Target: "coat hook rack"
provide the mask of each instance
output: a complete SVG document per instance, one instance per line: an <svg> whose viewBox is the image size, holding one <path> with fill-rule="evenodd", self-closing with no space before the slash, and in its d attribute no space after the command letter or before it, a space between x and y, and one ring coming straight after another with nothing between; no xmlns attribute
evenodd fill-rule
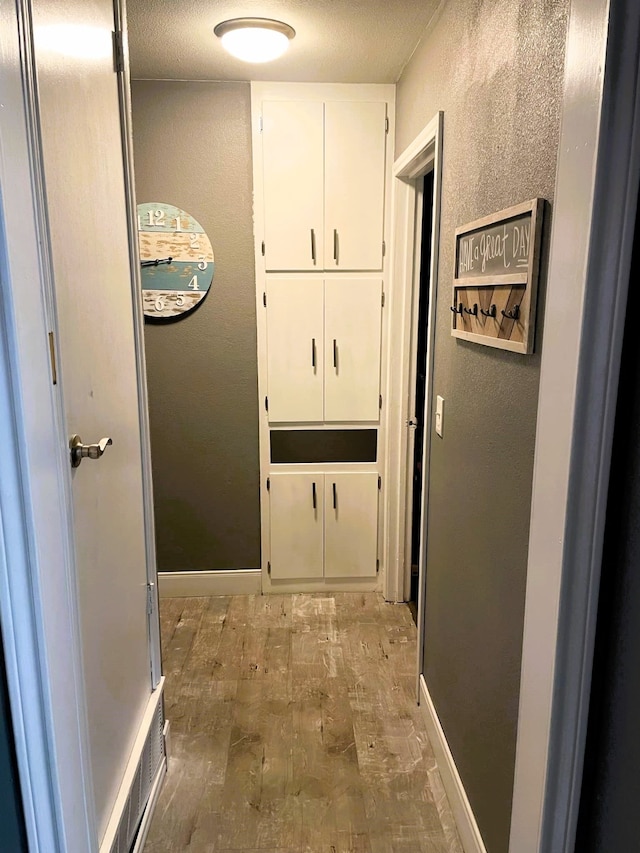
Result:
<svg viewBox="0 0 640 853"><path fill-rule="evenodd" d="M515 305L510 311L506 311L502 310L501 313L506 319L514 320L515 321L519 320L520 316L520 310L519 305Z"/></svg>
<svg viewBox="0 0 640 853"><path fill-rule="evenodd" d="M460 302L457 308L455 305L450 307L450 310L455 314L460 314L460 316L463 312L463 306Z"/></svg>
<svg viewBox="0 0 640 853"><path fill-rule="evenodd" d="M473 316L477 318L478 316L478 306L475 302L472 309L465 307L463 309L466 314Z"/></svg>
<svg viewBox="0 0 640 853"><path fill-rule="evenodd" d="M495 319L497 315L496 305L492 303L489 310L487 311L481 308L480 312L483 316Z"/></svg>

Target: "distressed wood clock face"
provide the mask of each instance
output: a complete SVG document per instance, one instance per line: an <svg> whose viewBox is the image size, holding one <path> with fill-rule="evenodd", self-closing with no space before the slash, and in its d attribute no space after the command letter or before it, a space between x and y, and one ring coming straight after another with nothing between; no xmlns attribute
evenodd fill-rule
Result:
<svg viewBox="0 0 640 853"><path fill-rule="evenodd" d="M204 299L210 288L214 273L214 256L211 244L203 228L192 215L170 204L151 202L137 205L143 303L144 314L151 318L170 318L182 315L194 309Z"/></svg>

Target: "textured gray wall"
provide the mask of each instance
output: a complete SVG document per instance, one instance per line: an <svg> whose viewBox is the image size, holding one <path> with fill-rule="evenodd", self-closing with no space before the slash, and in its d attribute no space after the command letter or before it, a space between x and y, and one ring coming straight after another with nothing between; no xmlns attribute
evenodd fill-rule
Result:
<svg viewBox="0 0 640 853"><path fill-rule="evenodd" d="M428 31L398 83L396 155L404 149L439 109L444 111L443 170L434 392L445 397L444 439L433 435L428 530L425 676L489 853L507 853L515 756L528 539L545 280L551 205L547 209L535 353L528 357L460 341L449 336L455 227L537 195L553 201L568 0L449 0Z"/></svg>
<svg viewBox="0 0 640 853"><path fill-rule="evenodd" d="M162 325L145 323L145 331L159 571L170 571L260 567L258 418L254 256L253 249L250 89L249 83L217 83L134 81L131 88L137 200L169 202L188 211L202 224L212 243L216 267L211 290L201 307L177 322Z"/></svg>

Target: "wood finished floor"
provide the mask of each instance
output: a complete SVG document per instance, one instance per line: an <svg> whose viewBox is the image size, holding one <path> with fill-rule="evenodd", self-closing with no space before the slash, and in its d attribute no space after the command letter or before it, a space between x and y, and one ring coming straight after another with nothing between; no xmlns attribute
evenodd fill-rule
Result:
<svg viewBox="0 0 640 853"><path fill-rule="evenodd" d="M165 599L161 603L166 715L171 723L171 754L168 776L153 819L144 852L238 853L463 853L415 697L415 627L407 606L386 604L380 595L346 593Z"/></svg>

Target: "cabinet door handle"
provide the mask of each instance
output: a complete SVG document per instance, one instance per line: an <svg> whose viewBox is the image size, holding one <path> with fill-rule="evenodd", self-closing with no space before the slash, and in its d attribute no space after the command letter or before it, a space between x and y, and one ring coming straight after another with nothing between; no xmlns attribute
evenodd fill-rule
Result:
<svg viewBox="0 0 640 853"><path fill-rule="evenodd" d="M312 501L313 509L316 510L317 508L317 495L316 484L314 481L312 484Z"/></svg>
<svg viewBox="0 0 640 853"><path fill-rule="evenodd" d="M315 229L311 228L310 230L311 240L311 253L312 261L315 266L316 262L316 246Z"/></svg>
<svg viewBox="0 0 640 853"><path fill-rule="evenodd" d="M315 371L316 365L316 339L312 337L312 367Z"/></svg>
<svg viewBox="0 0 640 853"><path fill-rule="evenodd" d="M334 229L333 234L333 258L336 264L338 264L338 258L339 244L338 233L337 229Z"/></svg>
<svg viewBox="0 0 640 853"><path fill-rule="evenodd" d="M336 484L334 481L332 485L333 503L333 510L337 509L337 489Z"/></svg>
<svg viewBox="0 0 640 853"><path fill-rule="evenodd" d="M336 370L338 365L337 362L338 357L337 344L337 340L333 338L333 365Z"/></svg>

